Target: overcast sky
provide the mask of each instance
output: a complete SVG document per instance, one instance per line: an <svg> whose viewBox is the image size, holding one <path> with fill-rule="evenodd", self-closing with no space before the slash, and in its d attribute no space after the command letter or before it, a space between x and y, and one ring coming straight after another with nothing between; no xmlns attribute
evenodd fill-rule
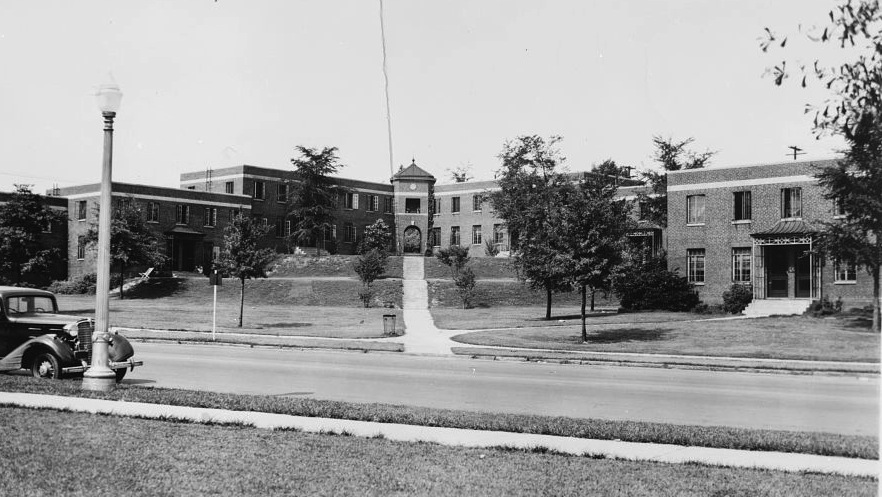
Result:
<svg viewBox="0 0 882 497"><path fill-rule="evenodd" d="M180 172L245 164L289 169L295 146L338 146L345 177L387 182L390 172L383 85L379 0L280 1L116 1L1 2L0 16L0 189L9 191L14 183L32 184L36 190L100 181L103 124L92 95L110 71L124 93L115 133L114 180L177 187ZM561 135L568 168L579 171L608 158L639 168L652 167L652 136L694 137L696 150L718 150L713 167L786 160L787 145L799 145L808 153L804 158L828 158L843 145L835 139L815 140L804 104L823 102L822 91L775 87L762 73L785 54L809 59L820 52L809 44L789 43L787 53L763 54L757 46L764 26L793 31L799 25L822 24L830 3L816 0L664 1L545 1L481 0L443 1L385 0L385 19L395 165L417 163L447 183L446 169L470 163L478 179L491 178L504 141L523 134Z"/></svg>

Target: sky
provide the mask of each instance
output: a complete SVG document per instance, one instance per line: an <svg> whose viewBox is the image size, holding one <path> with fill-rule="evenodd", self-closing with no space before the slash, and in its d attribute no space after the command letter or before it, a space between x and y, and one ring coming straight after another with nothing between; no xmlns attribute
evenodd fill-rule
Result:
<svg viewBox="0 0 882 497"><path fill-rule="evenodd" d="M793 35L786 49L768 55L758 48L765 26L784 33L823 22L831 3L817 0L662 1L387 0L383 1L391 118L393 169L414 161L444 183L450 182L448 169L468 165L476 179L492 179L504 142L526 134L563 136L560 148L569 170L585 170L606 159L641 169L654 168L652 137L693 138L695 151L715 150L712 167L784 161L791 144L805 149L804 159L830 158L844 145L837 137L815 138L805 104L822 104L827 95L822 88L776 87L764 72L783 58L807 60L837 56ZM390 175L379 0L217 0L129 2L87 1L0 2L0 190L8 191L16 184L29 184L36 191L101 181L102 121L93 96L97 87L113 77L124 94L115 125L113 167L114 181L178 187L180 173L242 164L289 169L297 147L338 147L342 177L386 182Z"/></svg>

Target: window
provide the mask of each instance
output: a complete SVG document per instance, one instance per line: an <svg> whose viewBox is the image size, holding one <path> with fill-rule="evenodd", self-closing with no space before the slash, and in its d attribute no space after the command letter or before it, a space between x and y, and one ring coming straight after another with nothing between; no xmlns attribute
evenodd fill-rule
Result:
<svg viewBox="0 0 882 497"><path fill-rule="evenodd" d="M229 212L229 222L231 222L231 224L240 213L239 210L235 209L231 209Z"/></svg>
<svg viewBox="0 0 882 497"><path fill-rule="evenodd" d="M781 217L785 219L788 218L797 218L801 217L801 188L785 188L781 189Z"/></svg>
<svg viewBox="0 0 882 497"><path fill-rule="evenodd" d="M344 208L349 209L358 209L358 193L344 193Z"/></svg>
<svg viewBox="0 0 882 497"><path fill-rule="evenodd" d="M405 213L421 213L421 202L419 198L405 198Z"/></svg>
<svg viewBox="0 0 882 497"><path fill-rule="evenodd" d="M472 230L472 245L480 245L482 242L482 225L473 225Z"/></svg>
<svg viewBox="0 0 882 497"><path fill-rule="evenodd" d="M752 220L751 191L741 191L739 192L734 192L733 220L737 221L748 220Z"/></svg>
<svg viewBox="0 0 882 497"><path fill-rule="evenodd" d="M429 245L433 247L439 247L441 244L441 232L440 228L432 228L429 233Z"/></svg>
<svg viewBox="0 0 882 497"><path fill-rule="evenodd" d="M262 228L266 228L269 226L268 219L269 218L263 217L262 219L261 217L259 223Z"/></svg>
<svg viewBox="0 0 882 497"><path fill-rule="evenodd" d="M357 234L355 225L351 223L347 223L345 226L344 241L348 243L355 242Z"/></svg>
<svg viewBox="0 0 882 497"><path fill-rule="evenodd" d="M77 219L81 221L86 220L87 214L87 201L77 201Z"/></svg>
<svg viewBox="0 0 882 497"><path fill-rule="evenodd" d="M384 213L393 213L393 198L391 197L384 197Z"/></svg>
<svg viewBox="0 0 882 497"><path fill-rule="evenodd" d="M452 213L456 213L460 212L460 197L452 197L451 200L451 211Z"/></svg>
<svg viewBox="0 0 882 497"><path fill-rule="evenodd" d="M286 203L288 194L288 184L277 184L277 192L276 199L278 203Z"/></svg>
<svg viewBox="0 0 882 497"><path fill-rule="evenodd" d="M85 259L85 245L84 236L78 236L77 241L77 260L81 260Z"/></svg>
<svg viewBox="0 0 882 497"><path fill-rule="evenodd" d="M504 244L504 233L503 228L501 224L494 224L493 229L493 244Z"/></svg>
<svg viewBox="0 0 882 497"><path fill-rule="evenodd" d="M335 225L331 225L329 229L327 227L324 232L325 237L325 241L331 241L336 240L337 236L337 226Z"/></svg>
<svg viewBox="0 0 882 497"><path fill-rule="evenodd" d="M366 210L370 212L375 212L379 210L379 196L375 195L368 195L367 198L368 205Z"/></svg>
<svg viewBox="0 0 882 497"><path fill-rule="evenodd" d="M148 202L147 215L147 221L153 223L159 223L159 216L160 204L157 202Z"/></svg>
<svg viewBox="0 0 882 497"><path fill-rule="evenodd" d="M856 274L855 265L853 260L837 260L834 265L834 283L856 283Z"/></svg>
<svg viewBox="0 0 882 497"><path fill-rule="evenodd" d="M483 198L481 195L477 194L473 196L473 211L480 211L482 210Z"/></svg>
<svg viewBox="0 0 882 497"><path fill-rule="evenodd" d="M225 193L229 194L233 194L234 192L234 182L230 181L226 182L225 183Z"/></svg>
<svg viewBox="0 0 882 497"><path fill-rule="evenodd" d="M217 261L220 257L221 251L221 247L219 246L213 246L212 249L212 261Z"/></svg>
<svg viewBox="0 0 882 497"><path fill-rule="evenodd" d="M204 226L209 227L215 227L217 223L217 209L210 207L204 207Z"/></svg>
<svg viewBox="0 0 882 497"><path fill-rule="evenodd" d="M192 185L187 187L187 190L194 190L196 189L195 185Z"/></svg>
<svg viewBox="0 0 882 497"><path fill-rule="evenodd" d="M291 220L285 220L284 233L284 237L289 237L291 234L292 224Z"/></svg>
<svg viewBox="0 0 882 497"><path fill-rule="evenodd" d="M460 243L460 228L457 226L452 226L451 228L450 239L450 245L459 245Z"/></svg>
<svg viewBox="0 0 882 497"><path fill-rule="evenodd" d="M687 278L689 282L694 283L703 284L705 280L705 249L687 249Z"/></svg>
<svg viewBox="0 0 882 497"><path fill-rule="evenodd" d="M176 209L176 224L183 225L189 224L189 206L177 204Z"/></svg>
<svg viewBox="0 0 882 497"><path fill-rule="evenodd" d="M649 204L645 201L641 201L637 203L638 213L638 220L646 220L649 214Z"/></svg>
<svg viewBox="0 0 882 497"><path fill-rule="evenodd" d="M275 234L276 238L281 238L285 237L285 220L282 218L276 218L275 223Z"/></svg>
<svg viewBox="0 0 882 497"><path fill-rule="evenodd" d="M253 198L257 200L265 200L265 186L264 182L259 181L255 181L254 183Z"/></svg>
<svg viewBox="0 0 882 497"><path fill-rule="evenodd" d="M736 283L749 283L751 280L751 248L732 248L732 281Z"/></svg>
<svg viewBox="0 0 882 497"><path fill-rule="evenodd" d="M705 224L705 195L691 195L687 197L687 224Z"/></svg>
<svg viewBox="0 0 882 497"><path fill-rule="evenodd" d="M841 198L834 199L834 209L833 213L835 218L841 218L847 215L844 203Z"/></svg>

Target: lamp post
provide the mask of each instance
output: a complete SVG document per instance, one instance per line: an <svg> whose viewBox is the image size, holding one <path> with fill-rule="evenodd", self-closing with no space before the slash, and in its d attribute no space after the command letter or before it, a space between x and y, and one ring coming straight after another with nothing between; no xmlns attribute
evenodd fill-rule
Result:
<svg viewBox="0 0 882 497"><path fill-rule="evenodd" d="M98 107L104 119L104 140L99 217L99 225L96 294L96 308L95 329L93 335L91 365L84 375L82 388L88 390L110 391L114 388L116 380L114 371L109 368L109 342L110 338L108 322L109 310L110 264L110 245L112 208L111 204L112 192L111 177L112 173L113 122L120 105L122 94L118 85L111 82L99 87L96 97Z"/></svg>

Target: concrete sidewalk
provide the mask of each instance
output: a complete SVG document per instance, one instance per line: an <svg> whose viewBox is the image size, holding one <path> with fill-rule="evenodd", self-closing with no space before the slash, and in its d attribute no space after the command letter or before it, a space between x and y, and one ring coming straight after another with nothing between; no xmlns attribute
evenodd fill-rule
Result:
<svg viewBox="0 0 882 497"><path fill-rule="evenodd" d="M407 328L406 333L400 337L396 337L396 341L404 343L405 353L424 355L453 355L452 347L459 345L448 338L458 332L445 332L436 327L428 307L428 295L427 282L424 277L424 257L403 257L403 318Z"/></svg>
<svg viewBox="0 0 882 497"><path fill-rule="evenodd" d="M774 452L764 452L601 440L493 431L486 431L307 417L255 412L225 410L33 394L0 392L0 404L32 408L43 408L156 419L172 418L201 423L245 424L265 429L294 429L307 432L324 433L346 433L361 437L383 436L387 439L406 442L428 442L454 446L479 447L508 447L526 449L544 447L558 452L580 456L601 456L618 459L667 463L693 462L715 466L765 469L792 472L810 472L879 478L880 472L880 461L871 460Z"/></svg>

